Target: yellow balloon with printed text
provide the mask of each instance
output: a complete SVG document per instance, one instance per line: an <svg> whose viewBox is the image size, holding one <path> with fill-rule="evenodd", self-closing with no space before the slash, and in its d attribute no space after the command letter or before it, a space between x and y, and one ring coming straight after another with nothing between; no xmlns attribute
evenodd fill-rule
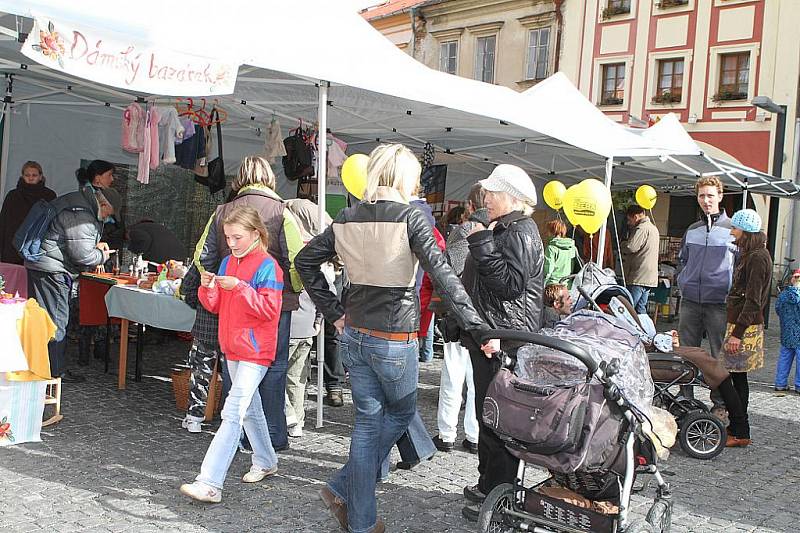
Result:
<svg viewBox="0 0 800 533"><path fill-rule="evenodd" d="M369 156L362 154L355 154L348 157L343 164L341 168L341 176L343 184L349 193L361 200L366 189L367 177L367 165L369 161Z"/></svg>
<svg viewBox="0 0 800 533"><path fill-rule="evenodd" d="M636 190L635 197L637 204L644 209L651 209L655 206L657 199L657 192L651 185L642 185Z"/></svg>
<svg viewBox="0 0 800 533"><path fill-rule="evenodd" d="M557 180L552 180L545 185L543 191L543 197L546 204L553 209L557 211L562 208L564 196L567 190L563 183Z"/></svg>
<svg viewBox="0 0 800 533"><path fill-rule="evenodd" d="M600 229L610 213L612 201L610 192L601 181L590 178L568 188L564 196L563 203L564 214L573 226L580 226L589 234L594 234Z"/></svg>

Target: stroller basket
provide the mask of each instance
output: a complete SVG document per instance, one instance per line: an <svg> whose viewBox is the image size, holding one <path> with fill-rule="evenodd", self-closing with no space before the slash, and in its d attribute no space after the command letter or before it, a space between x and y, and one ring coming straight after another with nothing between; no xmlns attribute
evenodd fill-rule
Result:
<svg viewBox="0 0 800 533"><path fill-rule="evenodd" d="M692 364L687 362L680 357L676 355L665 353L652 353L648 355L651 374L654 382L660 383L677 384L683 385L692 383L698 379L702 379L697 368Z"/></svg>
<svg viewBox="0 0 800 533"><path fill-rule="evenodd" d="M525 510L549 522L554 526L567 526L576 530L589 532L606 531L613 531L616 514L604 514L588 508L575 505L563 499L552 497L538 491L541 485L526 490L525 503Z"/></svg>

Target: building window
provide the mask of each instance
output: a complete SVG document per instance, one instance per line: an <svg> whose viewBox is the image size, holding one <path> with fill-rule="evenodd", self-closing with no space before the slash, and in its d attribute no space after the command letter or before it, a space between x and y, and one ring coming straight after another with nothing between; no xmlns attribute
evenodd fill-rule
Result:
<svg viewBox="0 0 800 533"><path fill-rule="evenodd" d="M458 41L449 41L441 43L440 48L439 70L451 74L456 74L457 70Z"/></svg>
<svg viewBox="0 0 800 533"><path fill-rule="evenodd" d="M684 68L684 59L666 59L658 61L658 73L656 94L652 98L653 103L658 103L665 104L669 103L680 102L682 97L683 76Z"/></svg>
<svg viewBox="0 0 800 533"><path fill-rule="evenodd" d="M606 6L603 10L602 14L602 18L606 19L616 15L626 14L630 13L631 9L631 4L630 0L607 0Z"/></svg>
<svg viewBox="0 0 800 533"><path fill-rule="evenodd" d="M740 53L722 54L719 61L720 67L720 73L718 91L714 97L714 101L737 100L748 99L750 56L750 52L738 52Z"/></svg>
<svg viewBox="0 0 800 533"><path fill-rule="evenodd" d="M614 64L607 64L602 66L602 76L601 105L620 105L624 103L625 71L625 63L616 63Z"/></svg>
<svg viewBox="0 0 800 533"><path fill-rule="evenodd" d="M550 27L545 28L533 29L529 31L528 59L526 75L526 79L543 79L547 77L548 73L549 48L550 40Z"/></svg>
<svg viewBox="0 0 800 533"><path fill-rule="evenodd" d="M496 49L496 35L481 37L477 38L476 47L475 79L488 83L494 83L494 72Z"/></svg>

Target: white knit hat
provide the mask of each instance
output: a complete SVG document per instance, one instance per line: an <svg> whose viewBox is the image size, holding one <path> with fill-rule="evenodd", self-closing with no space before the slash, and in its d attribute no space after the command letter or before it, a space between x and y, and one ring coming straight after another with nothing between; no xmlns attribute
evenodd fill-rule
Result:
<svg viewBox="0 0 800 533"><path fill-rule="evenodd" d="M537 195L536 190L532 181L528 174L522 169L514 165L506 164L499 164L491 173L488 178L478 181L484 190L491 192L504 192L525 203L532 207L537 205Z"/></svg>

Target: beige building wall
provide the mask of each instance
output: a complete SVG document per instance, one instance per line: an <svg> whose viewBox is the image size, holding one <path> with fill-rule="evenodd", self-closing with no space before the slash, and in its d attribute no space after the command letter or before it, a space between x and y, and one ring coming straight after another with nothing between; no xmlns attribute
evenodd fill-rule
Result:
<svg viewBox="0 0 800 533"><path fill-rule="evenodd" d="M557 19L553 0L448 0L419 8L425 23L419 28L419 45L415 52L415 58L432 68L439 69L441 43L456 41L458 45L457 75L476 79L476 45L479 37L496 36L494 71L494 83L518 90L524 90L534 85L537 80L527 78L528 49L530 30L540 28L550 28L546 76L554 73Z"/></svg>

